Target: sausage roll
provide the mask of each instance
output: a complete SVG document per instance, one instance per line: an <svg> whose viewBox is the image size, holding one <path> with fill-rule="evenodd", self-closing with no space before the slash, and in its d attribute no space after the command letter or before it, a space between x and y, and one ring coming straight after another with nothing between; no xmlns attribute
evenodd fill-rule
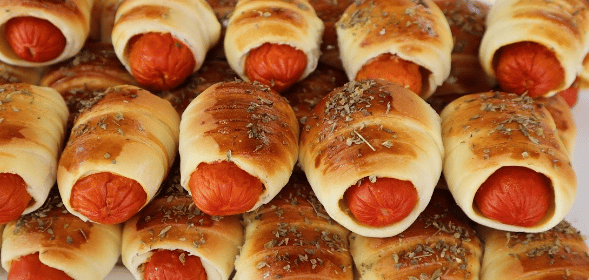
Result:
<svg viewBox="0 0 589 280"><path fill-rule="evenodd" d="M361 279L390 279L478 279L483 255L482 245L475 232L470 226L453 215L451 208L454 202L448 190L437 189L433 194L431 202L414 223L403 232L395 236L384 238L374 238L361 236L353 233L350 238L350 251Z"/></svg>
<svg viewBox="0 0 589 280"><path fill-rule="evenodd" d="M544 106L549 112L555 122L557 133L565 148L568 153L569 158L572 158L577 134L577 126L574 120L574 117L571 109L565 100L565 98L559 95L557 95L547 98L538 98L536 101L539 106Z"/></svg>
<svg viewBox="0 0 589 280"><path fill-rule="evenodd" d="M441 85L449 76L451 67L451 56L453 44L450 27L442 11L434 2L429 0L419 1L406 0L400 1L376 0L372 1L357 1L348 7L336 25L341 58L345 70L350 80L373 79L381 78L392 81L407 87L425 99L433 94L437 86ZM383 68L394 64L398 67L394 69Z"/></svg>
<svg viewBox="0 0 589 280"><path fill-rule="evenodd" d="M553 228L539 233L530 233L508 232L480 226L476 229L484 244L484 252L480 280L505 279L524 279L529 280L552 279L589 279L589 252L583 236L566 221L562 221Z"/></svg>
<svg viewBox="0 0 589 280"><path fill-rule="evenodd" d="M182 186L190 192L197 207L206 213L212 215L226 215L239 214L253 210L271 200L287 183L298 157L299 126L292 108L285 99L269 88L258 83L249 83L240 81L218 83L208 88L192 101L183 113L180 125L180 144L179 149L181 161Z"/></svg>
<svg viewBox="0 0 589 280"><path fill-rule="evenodd" d="M521 94L527 92L530 97L549 97L570 87L582 69L582 60L589 50L589 4L583 0L557 0L553 1L533 0L529 1L510 0L499 1L490 8L487 18L487 28L481 42L479 54L479 58L484 70L492 77L498 79L499 84L504 91Z"/></svg>
<svg viewBox="0 0 589 280"><path fill-rule="evenodd" d="M315 107L303 127L300 140L299 162L318 198L332 218L353 232L364 236L379 237L393 236L408 228L427 205L441 173L443 149L439 116L424 100L406 88L381 80L367 80L359 82L351 82L325 96Z"/></svg>
<svg viewBox="0 0 589 280"><path fill-rule="evenodd" d="M496 229L523 232L538 232L548 230L560 222L571 208L576 195L577 183L567 150L558 136L556 126L550 112L542 106L537 106L532 98L515 94L499 92L485 92L461 97L448 105L441 114L442 120L442 135L445 150L444 175L457 203L473 221Z"/></svg>
<svg viewBox="0 0 589 280"><path fill-rule="evenodd" d="M142 85L152 90L172 89L179 85L191 74L200 68L204 61L207 51L215 45L219 39L221 26L209 4L204 0L171 0L167 1L149 0L124 0L119 4L116 14L112 34L112 41L117 55L123 64ZM186 28L190 25L194 28Z"/></svg>
<svg viewBox="0 0 589 280"><path fill-rule="evenodd" d="M0 225L18 219L22 214L30 213L43 205L51 188L55 184L58 159L63 146L68 112L66 104L61 96L54 89L18 83L16 84L7 84L0 86L0 183L2 187L2 195L0 206Z"/></svg>
<svg viewBox="0 0 589 280"><path fill-rule="evenodd" d="M303 124L306 122L306 119L310 114L315 105L326 95L335 89L342 86L347 82L347 78L345 74L342 70L320 63L315 71L311 75L304 79L282 94L289 102L293 109L298 120Z"/></svg>
<svg viewBox="0 0 589 280"><path fill-rule="evenodd" d="M0 84L19 83L23 83L33 85L38 85L43 71L43 69L39 67L26 67L14 66L1 62L0 63Z"/></svg>
<svg viewBox="0 0 589 280"><path fill-rule="evenodd" d="M183 190L180 184L180 174L178 165L174 165L173 170L168 178L162 186L161 193L142 210L131 219L125 223L123 231L122 261L136 279L196 279L195 275L207 275L199 279L221 279L228 280L234 268L234 261L243 242L243 229L238 216L231 216L223 217L207 215L198 209L187 192Z"/></svg>
<svg viewBox="0 0 589 280"><path fill-rule="evenodd" d="M1 259L2 267L8 271L8 279L55 279L100 280L104 279L114 267L120 255L121 249L121 225L105 225L85 222L68 212L61 201L59 195L56 191L51 193L43 207L13 222L8 223L4 229L2 238Z"/></svg>
<svg viewBox="0 0 589 280"><path fill-rule="evenodd" d="M302 80L314 71L317 66L320 53L321 38L324 28L324 24L317 16L313 8L307 0L284 1L278 0L239 0L229 20L224 41L224 47L227 60L231 66L241 78L247 81L257 81L272 87L274 90L281 91L287 88L295 82Z"/></svg>
<svg viewBox="0 0 589 280"><path fill-rule="evenodd" d="M330 218L316 197L302 173L294 173L286 187L270 202L254 211L244 214L245 234L245 242L236 261L236 272L234 280L269 279L353 279L353 269L348 240L349 231Z"/></svg>
<svg viewBox="0 0 589 280"><path fill-rule="evenodd" d="M40 82L41 86L51 87L56 90L64 97L70 111L70 129L73 122L85 105L94 95L94 93L103 91L110 87L120 85L136 85L137 83L131 75L120 62L115 54L112 44L99 43L89 43L75 56L65 61L49 67L45 71Z"/></svg>
<svg viewBox="0 0 589 280"><path fill-rule="evenodd" d="M79 52L89 35L92 6L95 0L70 0L58 1L24 0L19 1L4 0L0 2L0 22L5 36L0 36L0 60L12 65L23 66L46 66L70 58Z"/></svg>
<svg viewBox="0 0 589 280"><path fill-rule="evenodd" d="M478 52L483 35L486 27L485 22L488 11L494 1L484 0L450 1L448 0L433 0L443 12L448 22L451 29L453 40L453 48L451 58L451 68L449 76L440 87L437 88L433 95L460 94L461 95L492 90L495 85L494 79L490 78L483 69L479 61Z"/></svg>
<svg viewBox="0 0 589 280"><path fill-rule="evenodd" d="M130 218L149 202L154 196L168 172L177 153L179 126L179 116L170 103L140 88L129 85L123 85L110 88L103 92L96 93L94 97L87 102L86 107L76 120L69 139L59 161L57 180L61 196L66 207L70 212L84 220L90 220L100 223L121 223Z"/></svg>
<svg viewBox="0 0 589 280"><path fill-rule="evenodd" d="M115 19L116 13L118 6L123 0L94 0L94 4L92 10L92 18L89 39L96 42L108 43L112 43L112 39L111 37Z"/></svg>

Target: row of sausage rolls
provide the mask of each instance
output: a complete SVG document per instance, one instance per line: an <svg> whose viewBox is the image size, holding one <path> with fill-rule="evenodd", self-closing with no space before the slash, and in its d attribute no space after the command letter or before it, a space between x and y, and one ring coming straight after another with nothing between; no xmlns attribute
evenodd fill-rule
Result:
<svg viewBox="0 0 589 280"><path fill-rule="evenodd" d="M527 93L531 97L551 96L570 87L581 72L583 60L589 51L589 2L581 0L565 0L545 1L539 0L527 1L510 0L498 2L491 7L487 16L487 28L481 42L479 56L480 61L484 69L489 76L496 78L502 90L519 94Z"/></svg>
<svg viewBox="0 0 589 280"><path fill-rule="evenodd" d="M46 199L51 187L55 184L58 159L65 139L68 110L65 102L58 92L50 88L40 87L22 83L8 84L0 86L0 179L2 196L0 208L0 225L17 219L23 214L29 213L41 207Z"/></svg>
<svg viewBox="0 0 589 280"><path fill-rule="evenodd" d="M245 229L245 242L235 263L235 275L234 280L255 279L353 279L353 268L348 241L349 231L330 218L314 194L303 173L295 172L287 185L283 189L272 201L256 210L243 215L243 221Z"/></svg>
<svg viewBox="0 0 589 280"><path fill-rule="evenodd" d="M268 87L258 83L250 83L239 80L214 84L201 93L191 102L183 113L180 125L180 142L179 148L181 163L182 186L190 192L197 207L206 213L212 215L228 215L239 214L255 209L271 200L288 181L298 157L299 126L295 115L287 100Z"/></svg>
<svg viewBox="0 0 589 280"><path fill-rule="evenodd" d="M334 90L319 101L303 125L300 141L299 162L316 194L332 218L353 232L366 236L379 237L396 235L411 225L427 205L441 173L444 149L442 144L440 119L437 113L420 97L408 89L383 80L366 80L358 82L354 81Z"/></svg>
<svg viewBox="0 0 589 280"><path fill-rule="evenodd" d="M441 85L449 76L451 67L451 55L453 47L452 33L447 20L440 8L431 0L413 1L409 0L401 1L373 0L375 1L357 1L348 7L336 25L341 59L349 80L376 79L384 79L406 87L425 99L433 94L437 86Z"/></svg>
<svg viewBox="0 0 589 280"><path fill-rule="evenodd" d="M55 187L43 206L35 211L7 224L2 234L1 262L2 266L8 273L8 279L23 279L66 280L70 279L83 280L103 280L114 267L120 255L122 227L118 225L108 225L85 222L68 212L62 202Z"/></svg>
<svg viewBox="0 0 589 280"><path fill-rule="evenodd" d="M547 230L557 225L565 216L571 208L576 196L577 185L576 176L571 164L569 152L558 135L555 123L548 109L535 103L531 97L495 91L464 96L450 103L441 113L445 158L443 172L457 203L473 221L496 229L523 232L537 232Z"/></svg>
<svg viewBox="0 0 589 280"><path fill-rule="evenodd" d="M0 23L3 27L3 36L0 36L0 60L12 65L32 67L49 65L69 58L77 54L83 46L90 33L91 11L96 0L78 0L56 1L26 0L21 1L1 0L0 5Z"/></svg>
<svg viewBox="0 0 589 280"><path fill-rule="evenodd" d="M122 242L122 262L137 280L173 279L216 280L228 280L234 269L234 264L239 248L243 243L244 234L239 216L210 216L197 208L188 192L184 190L180 184L179 164L175 164L170 174L162 186L160 193L143 209L124 224Z"/></svg>

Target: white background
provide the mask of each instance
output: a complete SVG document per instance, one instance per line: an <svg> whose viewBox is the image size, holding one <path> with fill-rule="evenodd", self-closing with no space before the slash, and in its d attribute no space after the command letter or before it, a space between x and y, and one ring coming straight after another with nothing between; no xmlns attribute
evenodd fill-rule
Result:
<svg viewBox="0 0 589 280"><path fill-rule="evenodd" d="M578 133L573 158L573 166L576 172L578 181L578 195L571 212L567 215L566 219L574 225L583 234L589 236L589 145L589 91L586 90L580 93L580 99L577 104L573 109L573 112L578 129ZM131 274L123 267L119 265L109 274L105 280L134 280ZM0 279L6 279L6 272L0 270Z"/></svg>

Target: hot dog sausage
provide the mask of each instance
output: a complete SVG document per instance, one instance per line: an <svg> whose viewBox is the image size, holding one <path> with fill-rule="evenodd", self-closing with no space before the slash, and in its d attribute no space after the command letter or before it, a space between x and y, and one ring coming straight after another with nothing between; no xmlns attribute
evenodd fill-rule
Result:
<svg viewBox="0 0 589 280"><path fill-rule="evenodd" d="M58 28L49 21L40 18L25 16L27 17L15 17L6 22L5 27L5 37L7 42L14 53L22 59L31 62L45 62L57 58L64 50L66 43L66 38Z"/></svg>
<svg viewBox="0 0 589 280"><path fill-rule="evenodd" d="M18 174L4 173L0 173L0 195L0 224L4 224L11 221L17 220L22 214L29 204L32 198L26 189L27 186L24 180Z"/></svg>
<svg viewBox="0 0 589 280"><path fill-rule="evenodd" d="M191 255L181 250L157 250L152 255L148 261L144 265L144 280L157 280L161 279L172 280L206 280L207 276L206 272L201 262L199 257Z"/></svg>
<svg viewBox="0 0 589 280"><path fill-rule="evenodd" d="M7 279L10 280L72 280L74 279L72 278L62 271L48 266L40 262L39 257L39 252L27 255L22 257L17 260L12 262L10 270Z"/></svg>
<svg viewBox="0 0 589 280"><path fill-rule="evenodd" d="M537 43L529 42L521 42L505 46L501 48L497 55L496 72L497 79L499 84L504 91L519 94L527 93L529 97L540 97L561 84L564 79L564 71L554 54L547 48Z"/></svg>
<svg viewBox="0 0 589 280"><path fill-rule="evenodd" d="M181 84L194 70L196 62L190 49L181 41L175 38L169 33L155 33L151 32L133 37L129 44L129 51L128 60L131 73L140 84L152 90L166 90L174 88Z"/></svg>
<svg viewBox="0 0 589 280"><path fill-rule="evenodd" d="M228 161L221 161L210 164L204 163L199 164L197 169L191 174L189 186L195 205L204 212L210 215L217 216L231 215L245 212L250 210L257 202L264 189L262 182L258 179L239 168L235 163Z"/></svg>
<svg viewBox="0 0 589 280"><path fill-rule="evenodd" d="M378 178L374 183L365 178L357 185L352 186L345 192L344 196L352 213L357 220L364 224L375 227L382 227L390 225L401 220L409 215L416 205L418 197L417 191L411 182L390 178Z"/></svg>
<svg viewBox="0 0 589 280"><path fill-rule="evenodd" d="M553 199L553 193L550 180L544 175L524 167L514 166L507 166L499 169L486 180L477 191L474 200L475 204L482 213L487 217L501 222L505 224L527 227L533 226L543 218L547 212Z"/></svg>
<svg viewBox="0 0 589 280"><path fill-rule="evenodd" d="M102 172L89 175L78 180L74 185L72 189L70 200L72 208L93 221L104 224L116 224L125 221L139 211L146 201L147 195L139 183L133 180L107 172Z"/></svg>
<svg viewBox="0 0 589 280"><path fill-rule="evenodd" d="M382 54L366 63L357 74L355 80L358 81L364 79L383 79L400 85L408 88L415 93L420 94L422 87L422 76L419 69L419 65L409 61L404 60L395 55L388 53Z"/></svg>
<svg viewBox="0 0 589 280"><path fill-rule="evenodd" d="M562 91L558 93L558 94L564 98L566 102L571 108L577 103L578 99L579 89L577 83L573 83L573 85L565 90Z"/></svg>
<svg viewBox="0 0 589 280"><path fill-rule="evenodd" d="M259 47L251 50L246 58L245 67L245 71L248 78L252 81L258 81L266 85L279 92L289 87L299 80L307 65L307 58L305 53L288 45L265 43Z"/></svg>

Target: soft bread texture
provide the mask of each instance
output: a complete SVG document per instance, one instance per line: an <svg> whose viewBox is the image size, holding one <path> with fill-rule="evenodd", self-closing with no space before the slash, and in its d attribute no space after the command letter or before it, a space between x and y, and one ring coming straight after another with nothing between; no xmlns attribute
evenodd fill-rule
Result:
<svg viewBox="0 0 589 280"><path fill-rule="evenodd" d="M138 87L129 85L110 87L104 92L98 93L88 102L87 107L78 117L66 146L59 161L57 180L61 196L66 207L70 212L84 220L89 219L70 207L70 197L73 185L81 178L94 173L107 172L134 180L142 186L147 196L146 205L155 194L166 177L177 153L180 117L170 103Z"/></svg>
<svg viewBox="0 0 589 280"><path fill-rule="evenodd" d="M504 46L514 43L527 41L539 43L553 52L560 63L565 75L564 81L557 87L546 93L546 98L570 87L582 69L582 62L589 49L589 4L583 0L557 0L553 1L533 0L529 1L513 0L507 0L499 1L491 7L487 16L487 29L481 42L479 57L482 66L489 76L495 78L494 60L497 52Z"/></svg>
<svg viewBox="0 0 589 280"><path fill-rule="evenodd" d="M589 54L588 54L583 58L582 68L581 72L580 72L577 80L579 89L585 89L589 88Z"/></svg>
<svg viewBox="0 0 589 280"><path fill-rule="evenodd" d="M66 44L62 53L57 57L51 60L44 62L29 62L21 59L13 53L4 37L0 35L0 60L12 65L30 67L51 65L69 58L77 54L82 48L88 36L90 31L91 11L95 0L76 0L54 1L30 0L12 1L14 0L2 0L0 3L0 25L4 25L9 20L16 17L29 16L35 17L47 20L57 27L66 38Z"/></svg>
<svg viewBox="0 0 589 280"><path fill-rule="evenodd" d="M12 262L21 257L39 252L39 260L46 265L61 270L74 279L79 280L103 280L114 267L120 255L121 249L121 225L103 225L83 221L69 213L64 207L56 190L50 196L44 206L38 210L23 217L17 221L8 223L3 233L1 255L2 267L9 272Z"/></svg>
<svg viewBox="0 0 589 280"><path fill-rule="evenodd" d="M441 0L433 0L443 12L448 22L452 32L453 40L453 48L451 56L451 70L449 76L440 87L436 88L434 95L459 94L466 94L491 90L495 86L496 82L486 74L479 62L478 51L480 47L480 43L486 29L485 20L492 1L477 0L467 1Z"/></svg>
<svg viewBox="0 0 589 280"><path fill-rule="evenodd" d="M361 280L393 279L478 279L483 255L482 245L475 232L470 226L456 217L451 206L454 203L450 194L447 190L436 190L429 205L413 224L399 235L386 238L374 238L351 234L350 239L350 250ZM424 274L428 278L422 278Z"/></svg>
<svg viewBox="0 0 589 280"><path fill-rule="evenodd" d="M382 54L390 53L396 55L405 60L413 62L426 70L424 74L422 92L416 93L425 99L433 94L437 86L441 85L449 76L451 67L451 55L453 43L450 27L443 13L433 1L428 0L422 1L400 0L392 1L386 0L357 1L348 7L336 25L341 59L344 68L350 80L354 80L362 67L370 60Z"/></svg>
<svg viewBox="0 0 589 280"><path fill-rule="evenodd" d="M578 129L571 109L563 97L559 95L556 95L548 98L539 98L535 100L538 105L546 108L550 113L556 126L557 133L568 153L568 157L572 159L574 152L576 138Z"/></svg>
<svg viewBox="0 0 589 280"><path fill-rule="evenodd" d="M270 201L287 183L298 157L299 125L293 110L285 99L267 87L257 83L253 84L241 81L217 83L208 88L192 101L183 113L180 125L180 144L179 148L181 163L182 186L190 192L188 184L191 175L200 163L212 163L224 160L232 161L242 170L259 179L266 188L250 211Z"/></svg>
<svg viewBox="0 0 589 280"><path fill-rule="evenodd" d="M180 185L180 174L177 164L175 168L162 186L162 192L140 212L131 219L125 223L123 231L122 254L122 262L137 280L143 279L143 264L148 261L153 252L158 249L171 250L183 250L189 255L198 256L206 271L208 280L228 280L234 268L234 261L243 242L243 229L238 216L217 217L208 215L200 211L194 204L188 193L184 191Z"/></svg>
<svg viewBox="0 0 589 280"><path fill-rule="evenodd" d="M576 195L577 185L576 176L571 164L568 152L558 136L554 121L549 111L541 106L537 106L531 98L500 92L487 92L464 96L449 104L442 112L442 135L445 149L444 176L457 203L472 220L483 225L502 230L524 232L538 232L547 230L557 225L571 209ZM474 205L474 197L478 189L495 171L504 166L523 166L542 174L550 179L554 193L554 198L545 217L535 225L530 227L507 225L483 216Z"/></svg>
<svg viewBox="0 0 589 280"><path fill-rule="evenodd" d="M43 205L51 188L56 182L57 163L62 149L65 138L66 123L69 115L66 104L62 97L54 89L19 83L21 84L8 84L0 86L0 172L17 174L27 183L27 191L33 199L32 203L25 209L24 213L30 213Z"/></svg>
<svg viewBox="0 0 589 280"><path fill-rule="evenodd" d="M160 33L169 33L175 38L183 42L191 51L196 62L193 72L199 69L205 60L207 51L215 45L219 39L221 26L209 4L204 0L169 0L165 1L153 0L123 0L118 6L112 33L112 41L116 54L126 68L130 71L128 60L129 41L135 36L151 32Z"/></svg>
<svg viewBox="0 0 589 280"><path fill-rule="evenodd" d="M313 193L303 174L299 172L294 174L288 184L270 203L243 215L245 227L245 242L236 261L236 272L234 280L264 279L353 279L353 269L348 240L349 231L330 218Z"/></svg>
<svg viewBox="0 0 589 280"><path fill-rule="evenodd" d="M484 254L482 263L481 280L508 279L536 280L545 279L589 279L589 251L582 235L566 221L563 221L549 231L531 234L501 231L479 225L476 230L484 244Z"/></svg>
<svg viewBox="0 0 589 280"><path fill-rule="evenodd" d="M359 82L351 82L331 92L318 103L303 126L300 141L299 162L316 194L330 216L336 221L353 232L361 235L373 237L385 237L392 236L401 232L411 225L427 205L441 173L443 150L441 135L440 118L426 102L410 90L388 82L367 80ZM372 227L361 224L353 217L344 200L345 191L360 180L372 176L410 181L416 189L418 197L417 204L408 216L395 224L383 227Z"/></svg>
<svg viewBox="0 0 589 280"><path fill-rule="evenodd" d="M63 62L47 67L39 83L41 86L50 87L58 91L65 99L70 111L70 129L75 119L82 110L87 102L94 97L96 92L100 92L105 90L110 87L121 85L138 85L133 77L124 67L117 58L112 45L104 43L87 43L81 51L75 56Z"/></svg>
<svg viewBox="0 0 589 280"><path fill-rule="evenodd" d="M245 62L249 52L265 43L270 43L288 45L303 52L307 58L307 65L299 80L303 79L314 71L319 61L321 37L324 29L324 24L317 16L313 8L307 0L284 1L278 0L239 0L229 20L224 41L225 54L228 62L241 78L247 81L248 77L245 73Z"/></svg>

